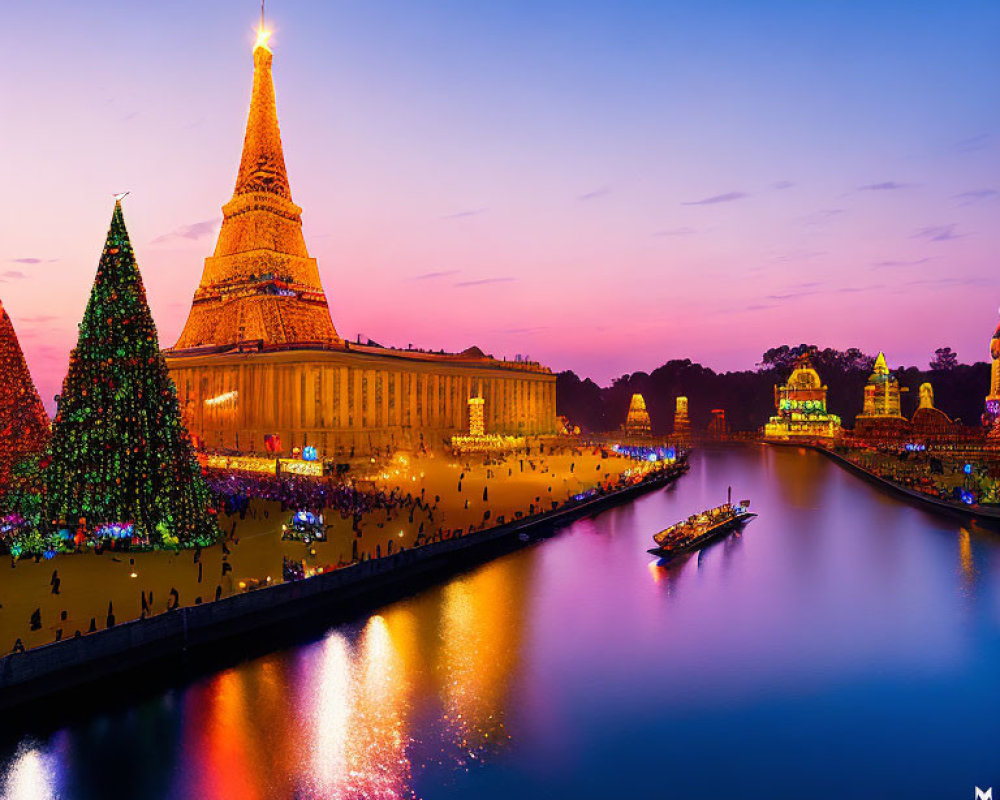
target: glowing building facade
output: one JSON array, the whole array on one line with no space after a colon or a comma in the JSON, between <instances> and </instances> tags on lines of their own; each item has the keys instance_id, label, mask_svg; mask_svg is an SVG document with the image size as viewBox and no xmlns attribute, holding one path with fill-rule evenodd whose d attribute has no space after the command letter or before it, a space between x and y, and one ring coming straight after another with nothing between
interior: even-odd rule
<instances>
[{"instance_id":1,"label":"glowing building facade","mask_svg":"<svg viewBox=\"0 0 1000 800\"><path fill-rule=\"evenodd\" d=\"M678 396L675 402L675 410L673 430L673 438L675 442L681 445L686 445L690 443L691 437L691 433L690 422L688 414L688 397Z\"/></svg>"},{"instance_id":2,"label":"glowing building facade","mask_svg":"<svg viewBox=\"0 0 1000 800\"><path fill-rule=\"evenodd\" d=\"M292 202L279 131L271 72L272 54L262 36L253 51L254 81L243 151L233 197L223 208L223 222L214 254L207 259L187 322L175 347L166 353L188 426L202 446L250 452L286 452L295 447L315 446L323 457L390 446L438 445L469 428L469 397L482 397L487 411L482 423L486 433L524 435L555 432L555 376L539 363L498 361L474 347L455 355L346 343L335 330L315 259L309 255L302 233L301 209Z\"/></svg>"},{"instance_id":3,"label":"glowing building facade","mask_svg":"<svg viewBox=\"0 0 1000 800\"><path fill-rule=\"evenodd\" d=\"M864 403L861 417L882 418L887 417L902 418L901 410L900 389L897 378L889 371L884 354L880 352L875 362L873 371L864 390Z\"/></svg>"},{"instance_id":4,"label":"glowing building facade","mask_svg":"<svg viewBox=\"0 0 1000 800\"><path fill-rule=\"evenodd\" d=\"M991 427L990 435L992 439L1000 435L1000 392L1000 325L998 325L990 341L991 371L991 383L990 390L985 402L986 416L985 420Z\"/></svg>"},{"instance_id":5,"label":"glowing building facade","mask_svg":"<svg viewBox=\"0 0 1000 800\"><path fill-rule=\"evenodd\" d=\"M828 412L826 405L827 388L822 382L806 356L798 360L786 384L775 386L776 415L771 417L765 427L765 437L776 441L816 441L831 442L840 432L840 418Z\"/></svg>"},{"instance_id":6,"label":"glowing building facade","mask_svg":"<svg viewBox=\"0 0 1000 800\"><path fill-rule=\"evenodd\" d=\"M884 354L880 352L875 362L873 370L864 389L863 411L856 417L855 430L858 435L866 438L887 439L895 439L904 432L907 426L901 410L901 392L906 390L900 388L898 380L889 370Z\"/></svg>"},{"instance_id":7,"label":"glowing building facade","mask_svg":"<svg viewBox=\"0 0 1000 800\"><path fill-rule=\"evenodd\" d=\"M625 425L625 435L632 437L647 437L651 435L651 422L644 398L641 394L636 393L632 395L629 409L627 415Z\"/></svg>"}]
</instances>

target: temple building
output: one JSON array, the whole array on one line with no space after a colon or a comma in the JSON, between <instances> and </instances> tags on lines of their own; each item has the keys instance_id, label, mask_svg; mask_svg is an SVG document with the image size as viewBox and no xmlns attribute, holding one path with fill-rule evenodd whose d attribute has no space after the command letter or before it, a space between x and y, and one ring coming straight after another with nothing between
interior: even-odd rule
<instances>
[{"instance_id":1,"label":"temple building","mask_svg":"<svg viewBox=\"0 0 1000 800\"><path fill-rule=\"evenodd\" d=\"M934 403L933 386L929 383L923 383L919 390L919 405L913 415L911 423L911 438L924 444L931 444L951 440L955 435L955 425L945 412L935 407Z\"/></svg>"},{"instance_id":2,"label":"temple building","mask_svg":"<svg viewBox=\"0 0 1000 800\"><path fill-rule=\"evenodd\" d=\"M641 394L636 393L632 395L630 406L628 411L624 428L626 436L633 437L649 437L651 434L651 422L644 398Z\"/></svg>"},{"instance_id":3,"label":"temple building","mask_svg":"<svg viewBox=\"0 0 1000 800\"><path fill-rule=\"evenodd\" d=\"M453 435L482 425L486 433L522 436L555 432L555 378L551 370L535 362L498 360L473 347L456 354L356 344L341 339L333 323L316 260L310 256L302 233L301 208L293 203L278 126L267 34L262 31L253 51L254 79L242 156L232 199L223 208L223 221L214 254L207 258L186 324L175 346L165 352L189 429L203 448L278 453L311 446L324 458L387 447L441 446ZM470 407L469 398L483 399Z\"/></svg>"},{"instance_id":4,"label":"temple building","mask_svg":"<svg viewBox=\"0 0 1000 800\"><path fill-rule=\"evenodd\" d=\"M907 428L907 422L901 412L901 392L907 390L900 388L898 380L889 370L884 354L880 352L876 359L873 370L864 389L863 411L856 417L855 432L858 436L870 439L897 439Z\"/></svg>"},{"instance_id":5,"label":"temple building","mask_svg":"<svg viewBox=\"0 0 1000 800\"><path fill-rule=\"evenodd\" d=\"M689 445L691 440L691 431L690 422L688 414L688 398L683 396L678 396L675 402L675 411L673 429L673 441L678 444L684 446Z\"/></svg>"},{"instance_id":6,"label":"temple building","mask_svg":"<svg viewBox=\"0 0 1000 800\"><path fill-rule=\"evenodd\" d=\"M994 439L1000 436L1000 325L998 325L990 341L991 371L991 384L989 393L985 401L985 421L990 427L989 438Z\"/></svg>"},{"instance_id":7,"label":"temple building","mask_svg":"<svg viewBox=\"0 0 1000 800\"><path fill-rule=\"evenodd\" d=\"M730 427L726 417L725 409L712 409L710 413L710 418L706 433L707 438L711 440L723 440L729 437L730 433Z\"/></svg>"},{"instance_id":8,"label":"temple building","mask_svg":"<svg viewBox=\"0 0 1000 800\"><path fill-rule=\"evenodd\" d=\"M964 425L960 420L953 420L943 411L935 407L933 388L930 383L923 383L919 389L919 404L910 421L907 436L909 442L921 444L928 448L947 446L951 448L958 446L981 446L983 439L983 428Z\"/></svg>"},{"instance_id":9,"label":"temple building","mask_svg":"<svg viewBox=\"0 0 1000 800\"><path fill-rule=\"evenodd\" d=\"M787 382L775 387L776 415L771 417L765 427L765 438L780 441L817 441L829 443L840 433L840 418L828 412L826 405L827 389L812 366L807 356L801 356L797 362Z\"/></svg>"}]
</instances>

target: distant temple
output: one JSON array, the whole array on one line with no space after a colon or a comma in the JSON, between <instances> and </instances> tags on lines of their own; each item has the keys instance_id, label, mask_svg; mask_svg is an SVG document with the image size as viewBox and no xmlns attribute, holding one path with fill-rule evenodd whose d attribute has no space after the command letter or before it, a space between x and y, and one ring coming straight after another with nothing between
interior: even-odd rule
<instances>
[{"instance_id":1,"label":"distant temple","mask_svg":"<svg viewBox=\"0 0 1000 800\"><path fill-rule=\"evenodd\" d=\"M820 441L831 442L840 432L840 418L828 412L826 403L827 389L812 366L807 356L801 356L796 364L786 384L775 386L775 397L776 415L771 417L765 427L765 438L781 441Z\"/></svg>"},{"instance_id":2,"label":"distant temple","mask_svg":"<svg viewBox=\"0 0 1000 800\"><path fill-rule=\"evenodd\" d=\"M675 410L673 430L673 438L676 443L682 445L689 445L691 438L691 431L690 422L688 414L688 397L678 396L675 402Z\"/></svg>"},{"instance_id":3,"label":"distant temple","mask_svg":"<svg viewBox=\"0 0 1000 800\"><path fill-rule=\"evenodd\" d=\"M1000 437L1000 325L998 325L990 341L991 371L991 387L985 402L985 410L984 421L990 428L989 435L992 440Z\"/></svg>"},{"instance_id":4,"label":"distant temple","mask_svg":"<svg viewBox=\"0 0 1000 800\"><path fill-rule=\"evenodd\" d=\"M627 415L625 425L625 435L633 437L647 437L651 435L651 421L646 406L645 400L641 394L636 393L632 395L629 409Z\"/></svg>"},{"instance_id":5,"label":"distant temple","mask_svg":"<svg viewBox=\"0 0 1000 800\"><path fill-rule=\"evenodd\" d=\"M926 445L931 445L955 441L963 438L963 431L961 425L955 422L941 410L935 407L934 403L933 386L929 383L923 383L919 390L919 405L913 415L908 432L908 439Z\"/></svg>"},{"instance_id":6,"label":"distant temple","mask_svg":"<svg viewBox=\"0 0 1000 800\"><path fill-rule=\"evenodd\" d=\"M895 439L908 427L901 411L901 392L906 390L900 388L897 377L890 372L884 354L880 352L876 359L873 370L864 389L863 411L856 417L855 430L857 435L869 438L886 439Z\"/></svg>"},{"instance_id":7,"label":"distant temple","mask_svg":"<svg viewBox=\"0 0 1000 800\"><path fill-rule=\"evenodd\" d=\"M727 438L731 432L726 417L725 409L712 409L709 424L706 433L708 438L714 440L722 440Z\"/></svg>"},{"instance_id":8,"label":"distant temple","mask_svg":"<svg viewBox=\"0 0 1000 800\"><path fill-rule=\"evenodd\" d=\"M254 80L242 156L233 197L223 208L223 222L214 254L207 259L181 338L166 354L189 429L202 447L276 453L312 445L322 457L391 446L440 445L452 435L481 426L490 434L530 435L555 432L555 376L539 363L498 361L474 346L458 354L391 349L376 345L344 342L334 327L315 259L309 255L302 233L301 209L293 203L280 138L271 73L272 55L263 33L253 50ZM483 398L483 404L468 404L473 397ZM483 420L469 417L485 411Z\"/></svg>"}]
</instances>

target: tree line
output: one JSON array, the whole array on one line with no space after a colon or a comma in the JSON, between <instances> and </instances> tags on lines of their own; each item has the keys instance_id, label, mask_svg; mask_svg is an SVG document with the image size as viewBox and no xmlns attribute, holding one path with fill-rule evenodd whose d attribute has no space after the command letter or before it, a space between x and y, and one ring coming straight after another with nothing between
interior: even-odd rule
<instances>
[{"instance_id":1,"label":"tree line","mask_svg":"<svg viewBox=\"0 0 1000 800\"><path fill-rule=\"evenodd\" d=\"M755 369L718 373L689 359L673 359L649 373L641 371L617 377L605 388L568 370L557 375L557 412L586 432L614 431L624 423L632 393L644 395L655 435L666 435L672 431L676 396L689 398L689 414L694 430L706 429L713 409L724 409L728 423L733 431L751 431L760 428L774 412L774 386L787 380L798 357L807 354L828 390L827 409L841 417L843 426L851 428L863 405L863 389L873 369L875 357L854 347L843 351L806 344L794 346L784 345L767 350ZM906 390L902 395L903 414L910 417L918 405L920 384L927 382L933 385L936 407L969 425L978 425L990 384L990 365L986 363L962 364L950 347L939 347L927 368L901 367L892 370Z\"/></svg>"}]
</instances>

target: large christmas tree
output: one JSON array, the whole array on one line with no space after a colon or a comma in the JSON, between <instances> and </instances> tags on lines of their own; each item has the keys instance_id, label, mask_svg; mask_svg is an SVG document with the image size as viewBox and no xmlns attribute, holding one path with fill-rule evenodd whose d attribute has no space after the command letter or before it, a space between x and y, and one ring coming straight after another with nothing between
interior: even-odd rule
<instances>
[{"instance_id":1,"label":"large christmas tree","mask_svg":"<svg viewBox=\"0 0 1000 800\"><path fill-rule=\"evenodd\" d=\"M49 433L49 420L32 380L11 321L0 302L0 500L11 487L15 467L43 450L48 441Z\"/></svg>"},{"instance_id":2,"label":"large christmas tree","mask_svg":"<svg viewBox=\"0 0 1000 800\"><path fill-rule=\"evenodd\" d=\"M97 537L131 538L139 543L174 545L208 544L216 539L219 531L209 506L210 495L180 416L175 386L168 373L124 221L120 201L116 203L103 253L60 397L51 440L43 465L43 517L52 527L78 529Z\"/></svg>"}]
</instances>

